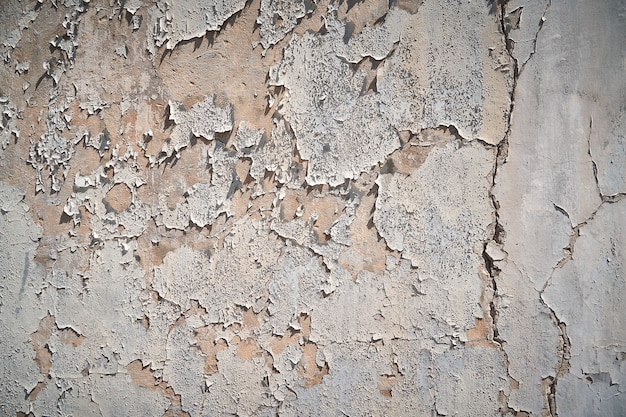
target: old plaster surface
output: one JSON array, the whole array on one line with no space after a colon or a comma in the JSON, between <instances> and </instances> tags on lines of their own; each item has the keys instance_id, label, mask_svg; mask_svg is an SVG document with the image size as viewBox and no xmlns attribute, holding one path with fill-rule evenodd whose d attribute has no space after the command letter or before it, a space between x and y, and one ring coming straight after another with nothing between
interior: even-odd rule
<instances>
[{"instance_id":1,"label":"old plaster surface","mask_svg":"<svg viewBox=\"0 0 626 417\"><path fill-rule=\"evenodd\" d=\"M0 414L10 416L560 416L626 416L626 137L626 5L623 1L479 0L186 0L7 0L0 3Z\"/></svg>"}]
</instances>

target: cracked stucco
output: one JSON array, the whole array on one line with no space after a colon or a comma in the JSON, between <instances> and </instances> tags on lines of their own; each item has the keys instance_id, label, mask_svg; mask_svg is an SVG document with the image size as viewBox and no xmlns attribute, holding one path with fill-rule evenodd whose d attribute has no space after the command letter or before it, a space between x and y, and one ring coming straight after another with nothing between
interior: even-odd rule
<instances>
[{"instance_id":1,"label":"cracked stucco","mask_svg":"<svg viewBox=\"0 0 626 417\"><path fill-rule=\"evenodd\" d=\"M482 1L202 0L187 1L11 0L0 3L0 245L0 411L1 415L318 416L623 416L626 412L626 336L624 332L626 179L625 118L626 9L620 1L486 0Z\"/></svg>"}]
</instances>

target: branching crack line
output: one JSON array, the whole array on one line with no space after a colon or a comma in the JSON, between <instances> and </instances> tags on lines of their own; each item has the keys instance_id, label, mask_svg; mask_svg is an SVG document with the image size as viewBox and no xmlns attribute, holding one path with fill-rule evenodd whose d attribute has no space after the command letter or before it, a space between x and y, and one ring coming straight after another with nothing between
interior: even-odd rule
<instances>
[{"instance_id":1,"label":"branching crack line","mask_svg":"<svg viewBox=\"0 0 626 417\"><path fill-rule=\"evenodd\" d=\"M526 65L534 55L536 51L537 44L538 38L540 33L543 28L546 18L547 13L552 3L551 0L549 0L545 8L539 23L538 25L538 29L533 40L532 50L529 55L527 59L523 62L519 68L519 74L523 71Z\"/></svg>"},{"instance_id":2,"label":"branching crack line","mask_svg":"<svg viewBox=\"0 0 626 417\"><path fill-rule=\"evenodd\" d=\"M549 389L546 393L547 397L545 400L548 406L550 416L554 417L558 416L556 397L556 390L559 378L568 373L570 368L570 362L571 342L567 334L566 323L560 320L553 308L549 306L543 297L545 291L552 281L553 276L556 270L563 267L568 262L573 259L575 244L580 234L580 229L586 225L587 221L573 227L573 232L570 236L569 244L563 249L564 255L552 269L550 276L542 288L539 294L540 303L549 311L553 322L559 331L559 341L558 352L559 360L555 370L555 376L547 378ZM564 209L553 203L554 208L565 216L570 219L569 214ZM592 214L592 218L597 211Z\"/></svg>"},{"instance_id":3,"label":"branching crack line","mask_svg":"<svg viewBox=\"0 0 626 417\"><path fill-rule=\"evenodd\" d=\"M598 174L597 165L594 160L592 155L591 144L591 138L593 126L593 118L594 117L590 116L589 121L589 131L587 139L588 145L588 154L592 164L593 172L594 177L597 189L599 195L601 200L604 201L604 197L601 190L598 178Z\"/></svg>"},{"instance_id":4,"label":"branching crack line","mask_svg":"<svg viewBox=\"0 0 626 417\"><path fill-rule=\"evenodd\" d=\"M492 295L489 301L489 312L491 317L493 333L493 340L503 356L508 375L510 380L514 382L514 378L510 375L509 368L510 361L504 346L506 342L500 337L498 329L498 290L497 279L500 272L487 252L487 245L490 239L500 244L503 242L505 233L499 215L498 210L500 206L494 193L499 168L505 163L508 153L508 142L511 132L511 120L515 105L514 98L519 72L518 63L513 54L513 44L509 37L505 22L506 10L506 0L502 0L497 3L498 8L497 12L506 52L513 64L513 74L510 92L510 102L508 114L507 113L506 130L504 136L497 146L496 156L494 166L492 171L491 186L489 193L495 218L495 223L492 236L485 243L483 250L483 257L487 271L491 279ZM504 412L512 411L508 404L508 396L504 395L502 410Z\"/></svg>"},{"instance_id":5,"label":"branching crack line","mask_svg":"<svg viewBox=\"0 0 626 417\"><path fill-rule=\"evenodd\" d=\"M539 297L540 303L548 309L553 322L559 331L559 342L558 351L559 359L554 377L548 377L549 383L549 392L546 393L547 396L546 401L549 408L549 415L553 417L558 417L556 397L556 390L559 378L569 372L570 366L570 361L571 342L567 334L566 324L560 320L553 309L547 304L543 298L543 290L542 290Z\"/></svg>"},{"instance_id":6,"label":"branching crack line","mask_svg":"<svg viewBox=\"0 0 626 417\"><path fill-rule=\"evenodd\" d=\"M619 193L612 195L607 195L603 194L600 185L598 177L598 168L596 163L593 157L592 151L591 142L593 127L593 118L594 117L590 116L589 121L589 131L587 139L588 143L588 150L587 148L588 155L592 164L594 178L599 195L602 202L598 208L592 214L584 223L586 223L592 219L595 215L601 206L605 203L614 203L619 201L626 197L626 193Z\"/></svg>"},{"instance_id":7,"label":"branching crack line","mask_svg":"<svg viewBox=\"0 0 626 417\"><path fill-rule=\"evenodd\" d=\"M603 197L603 201L587 220L573 227L573 232L570 236L570 241L568 246L563 249L565 253L562 259L554 266L550 275L540 292L540 301L549 311L553 321L559 330L559 360L554 378L550 377L547 402L551 416L557 417L558 413L556 399L556 389L559 378L568 373L570 368L571 348L571 341L568 336L566 323L560 320L555 312L546 302L543 297L545 291L552 281L555 271L561 268L571 260L573 259L576 241L580 235L580 229L586 226L595 216L605 202L610 203L615 202L611 200L607 201ZM569 218L567 212L555 204L554 206L557 211L561 212Z\"/></svg>"}]
</instances>

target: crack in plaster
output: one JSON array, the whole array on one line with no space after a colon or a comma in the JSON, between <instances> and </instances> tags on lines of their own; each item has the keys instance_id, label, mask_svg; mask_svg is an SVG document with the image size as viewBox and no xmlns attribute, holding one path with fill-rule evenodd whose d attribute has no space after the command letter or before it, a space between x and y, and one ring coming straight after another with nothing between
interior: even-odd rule
<instances>
[{"instance_id":1,"label":"crack in plaster","mask_svg":"<svg viewBox=\"0 0 626 417\"><path fill-rule=\"evenodd\" d=\"M492 171L492 185L489 194L495 217L495 223L493 227L493 234L490 240L497 244L496 257L490 253L489 241L484 242L483 258L491 280L492 295L489 301L489 311L493 328L493 339L504 358L508 377L513 384L520 385L511 375L509 369L509 357L504 347L506 340L502 339L498 330L498 302L501 295L498 290L498 278L500 274L499 268L495 266L495 261L504 260L507 256L506 252L501 249L502 245L506 239L506 231L501 223L498 210L500 206L493 191L498 180L498 170L505 163L508 155L508 140L511 133L511 120L515 107L515 94L518 80L521 70L518 62L513 53L513 44L509 37L509 31L506 20L507 16L506 9L508 0L494 0L495 12L499 18L500 26L500 31L506 51L513 63L512 82L509 101L510 105L507 115L506 128L503 138L496 145L497 151L494 165ZM514 410L508 405L509 395L504 392L504 399L503 410L524 414L524 410Z\"/></svg>"},{"instance_id":2,"label":"crack in plaster","mask_svg":"<svg viewBox=\"0 0 626 417\"><path fill-rule=\"evenodd\" d=\"M387 410L392 416L416 412L450 415L460 412L514 414L508 399L518 383L510 374L506 342L499 331L501 263L509 256L502 245L506 238L494 189L507 156L518 76L534 52L542 26L536 31L531 54L520 66L515 58L505 21L507 1L497 2L497 24L508 58L488 60L483 71L499 62L498 82L506 80L508 97L499 96L504 125L491 124L485 138L476 127L486 120L481 113L474 118L454 109L426 110L410 129L400 129L402 122L386 120L384 129L394 140L393 146L361 166L362 152L353 156L359 166L342 173L343 160L321 173L314 170L330 166L323 146L312 151L297 120L319 110L320 102L291 109L289 100L309 94L298 90L306 76L296 76L291 87L272 86L276 109L266 126L249 116L234 118L235 100L226 107L189 95L184 104L202 104L204 110L186 116L172 97L169 117L174 123L161 154L150 154L147 142L153 130L143 129L142 155L133 150L131 134L110 122L118 110L131 115L137 110L117 100L102 100L92 83L75 82L77 107L94 118L65 145L70 153L63 175L70 171L69 162L81 139L88 151L101 157L103 167L76 174L71 195L60 180L50 187L67 199L62 211L75 223L70 235L76 244L86 228L90 245L79 249L59 243L48 261L56 266L43 281L49 286L35 295L44 304L55 305L54 324L80 343L68 347L54 334L48 347L55 386L30 385L24 390L37 412L50 397L64 413L76 407L106 415L114 413L105 398L133 401L128 395L141 396L159 413L235 412L244 415L294 415L304 409L319 415L360 415L365 408ZM313 42L335 42L315 63L347 67L346 75L324 87L332 95L345 78L359 78L346 89L364 106L388 111L359 118L346 134L352 147L372 119L384 119L399 109L381 98L393 77L392 64L411 58L404 26L412 9L420 23L437 14L430 2L418 11L398 0L377 21L355 31L349 18L340 20L336 11L343 4L329 3L322 31L290 35L290 24L277 42L291 50L305 38ZM234 23L237 14L213 9L217 29L198 18L195 27L175 28L185 7L162 1L146 12L150 20L144 40L163 45L161 64L187 43L218 35L221 28ZM559 333L559 359L555 376L544 377L546 410L556 417L557 382L568 371L570 344L566 325L543 299L543 292L552 282L552 274L538 295ZM53 77L56 94L65 94L60 68L72 75L79 19L71 14L66 26L69 45L56 38L62 61L49 63L45 76ZM421 95L466 103L462 92L478 85L459 87L441 74L425 83L413 86ZM573 227L569 245L551 272L566 266L573 258L575 240L605 204L618 203L626 194L605 197L590 218ZM139 37L141 3L128 1L111 8L108 18L130 13L128 32ZM20 296L31 296L33 268L38 267L27 252L17 289ZM401 92L411 77L440 69L443 44L433 43L431 67L396 80ZM62 275L76 249L90 260L82 274ZM455 286L446 281L448 264L437 257L450 252L466 270L449 274L461 279ZM61 122L51 130L59 136L73 124L69 106L47 117ZM368 244L384 259L379 266L345 262L366 254ZM92 325L69 314L95 301L97 314ZM224 111L223 128L198 126L220 107ZM381 219L399 201L409 221ZM85 378L72 374L72 363L87 364ZM454 138L430 143L427 137L447 132ZM599 190L597 167L591 154L591 130L587 149ZM476 212L450 219L456 209L472 207ZM134 373L148 373L149 384L137 384ZM553 208L569 219L566 205L556 202ZM446 22L455 22L455 8L445 9ZM277 66L292 72L287 53ZM485 46L480 41L456 44L445 47ZM259 4L259 20L264 3L245 2L243 9ZM430 221L419 231L413 227L425 218ZM154 145L168 132L154 132ZM133 60L133 49L127 46L125 60ZM443 242L439 251L419 252ZM340 116L336 127L341 134L345 120ZM303 62L320 51L307 50ZM181 182L166 192L159 186ZM151 99L166 102L161 91ZM150 383L161 387L146 395ZM348 1L346 14L357 5ZM92 128L99 117L104 127ZM320 123L330 119L321 111ZM362 388L373 390L364 398ZM113 311L101 309L112 303Z\"/></svg>"},{"instance_id":3,"label":"crack in plaster","mask_svg":"<svg viewBox=\"0 0 626 417\"><path fill-rule=\"evenodd\" d=\"M537 41L544 24L545 24L547 14L550 7L552 3L552 0L547 0L547 3L543 12L543 14L538 25L538 28L535 34L534 38L532 42L532 49L529 55L519 67L519 73L521 74L529 60L533 57L536 51Z\"/></svg>"}]
</instances>

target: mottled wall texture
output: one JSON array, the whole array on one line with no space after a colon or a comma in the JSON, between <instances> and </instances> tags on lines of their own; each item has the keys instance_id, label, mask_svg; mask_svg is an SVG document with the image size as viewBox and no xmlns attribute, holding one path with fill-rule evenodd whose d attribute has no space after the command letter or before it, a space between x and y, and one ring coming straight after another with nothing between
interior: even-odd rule
<instances>
[{"instance_id":1,"label":"mottled wall texture","mask_svg":"<svg viewBox=\"0 0 626 417\"><path fill-rule=\"evenodd\" d=\"M0 416L552 416L626 416L626 1L615 0L1 0L0 9Z\"/></svg>"}]
</instances>

